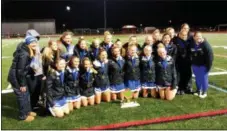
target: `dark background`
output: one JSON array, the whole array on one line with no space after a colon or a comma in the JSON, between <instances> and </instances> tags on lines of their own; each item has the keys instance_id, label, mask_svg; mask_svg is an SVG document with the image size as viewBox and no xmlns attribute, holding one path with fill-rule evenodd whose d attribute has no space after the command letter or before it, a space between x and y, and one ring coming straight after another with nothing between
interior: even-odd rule
<instances>
[{"instance_id":1,"label":"dark background","mask_svg":"<svg viewBox=\"0 0 227 131\"><path fill-rule=\"evenodd\" d=\"M159 1L137 0L107 0L106 3L107 23L107 27L117 28L121 28L123 25L130 24L136 25L138 28L142 23L143 27L148 26L166 27L167 26L178 26L183 23L186 22L190 24L190 26L211 26L213 27L218 24L227 24L227 1L221 1L218 2L214 1L170 1ZM10 21L33 19L56 19L56 26L57 30L61 28L64 23L68 29L79 28L104 28L104 4L103 0L91 0L57 1L46 1L42 0L36 1L26 1L6 0L2 0L2 20L5 21L11 20ZM71 8L70 12L66 11L66 6L70 6ZM168 23L170 19L172 22Z\"/></svg>"}]
</instances>

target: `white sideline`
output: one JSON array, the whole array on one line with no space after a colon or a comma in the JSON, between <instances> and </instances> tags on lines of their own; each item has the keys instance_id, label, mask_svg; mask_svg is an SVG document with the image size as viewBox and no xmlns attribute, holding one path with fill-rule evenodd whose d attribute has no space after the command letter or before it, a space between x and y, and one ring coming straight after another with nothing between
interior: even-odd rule
<instances>
[{"instance_id":1,"label":"white sideline","mask_svg":"<svg viewBox=\"0 0 227 131\"><path fill-rule=\"evenodd\" d=\"M2 56L2 59L12 58L12 56Z\"/></svg>"},{"instance_id":2,"label":"white sideline","mask_svg":"<svg viewBox=\"0 0 227 131\"><path fill-rule=\"evenodd\" d=\"M222 48L227 49L227 46L211 46L214 48Z\"/></svg>"},{"instance_id":3,"label":"white sideline","mask_svg":"<svg viewBox=\"0 0 227 131\"><path fill-rule=\"evenodd\" d=\"M214 69L222 71L227 71L227 70L221 68L215 67L214 68Z\"/></svg>"}]
</instances>

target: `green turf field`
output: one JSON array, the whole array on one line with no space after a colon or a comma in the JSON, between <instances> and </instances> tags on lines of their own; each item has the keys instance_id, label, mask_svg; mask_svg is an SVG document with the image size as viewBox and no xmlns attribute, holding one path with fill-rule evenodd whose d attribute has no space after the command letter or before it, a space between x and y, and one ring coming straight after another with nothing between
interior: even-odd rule
<instances>
[{"instance_id":1,"label":"green turf field","mask_svg":"<svg viewBox=\"0 0 227 131\"><path fill-rule=\"evenodd\" d=\"M151 119L152 118L177 115L189 113L193 113L206 111L227 108L227 94L217 90L210 88L208 93L208 97L203 100L195 96L190 95L178 96L172 101L165 101L156 99L148 98L139 98L138 101L141 105L140 107L128 109L120 109L119 103L103 103L97 106L91 107L82 108L61 119L56 119L51 116L43 117L38 116L36 120L30 123L26 123L17 120L17 115L18 113L17 106L14 94L2 94L2 129L72 129L84 127L89 127L97 125L103 125L113 123L130 121L135 120ZM227 115L222 115L224 116L219 116L202 118L193 120L188 120L177 122L172 122L165 124L157 124L144 126L132 127L126 129L227 129ZM2 90L7 88L8 84L7 79L8 71L10 67L12 60L12 56L17 44L21 41L18 39L6 39L2 41ZM204 34L212 46L226 46L227 34ZM212 72L224 72L227 68L227 58L218 56L215 56ZM210 76L209 78L210 82L224 89L227 89L227 75L218 75L216 76ZM214 54L218 54L223 56L227 56L227 50L221 47L217 48L213 48ZM118 37L125 43L128 39L129 35L121 35L119 36L114 36L114 42ZM42 38L39 45L43 46L47 44L48 38ZM143 35L139 35L138 38L139 43L143 43L145 36ZM86 36L90 44L90 42L94 36ZM77 41L77 37L74 38L74 43L78 42ZM103 36L99 36L102 41ZM56 37L51 39L57 39Z\"/></svg>"}]
</instances>

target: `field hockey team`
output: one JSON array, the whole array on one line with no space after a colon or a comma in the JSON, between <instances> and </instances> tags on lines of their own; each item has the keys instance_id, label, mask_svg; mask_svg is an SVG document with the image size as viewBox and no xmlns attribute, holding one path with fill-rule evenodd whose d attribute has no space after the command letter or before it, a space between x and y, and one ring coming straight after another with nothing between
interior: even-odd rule
<instances>
[{"instance_id":1,"label":"field hockey team","mask_svg":"<svg viewBox=\"0 0 227 131\"><path fill-rule=\"evenodd\" d=\"M203 37L201 32L196 32L192 35L187 24L183 24L179 33L176 36L173 28L167 28L165 33L162 36L159 29L155 29L152 34L145 37L145 42L141 47L137 40L136 35L130 36L128 43L123 44L119 38L113 44L112 35L108 31L104 33L104 42L97 38L94 38L90 47L88 47L88 42L84 37L80 37L76 46L72 42L72 32L64 32L58 41L50 40L47 47L40 49L38 43L40 36L35 30L28 30L26 34L25 41L21 42L14 53L14 58L9 73L8 80L11 84L16 95L19 107L19 117L21 120L30 121L34 120L36 114L34 111L37 105L42 104L54 117L62 117L68 114L75 109L79 109L81 106L85 106L99 104L103 101L108 102L117 100L124 101L124 92L129 89L132 93L132 98L136 99L140 96L157 98L169 100L173 100L176 94L182 95L186 93L196 95L203 99L207 96L208 82L208 73L211 69L213 58L213 52L208 42ZM192 70L195 76L197 91L193 92L192 87Z\"/></svg>"}]
</instances>

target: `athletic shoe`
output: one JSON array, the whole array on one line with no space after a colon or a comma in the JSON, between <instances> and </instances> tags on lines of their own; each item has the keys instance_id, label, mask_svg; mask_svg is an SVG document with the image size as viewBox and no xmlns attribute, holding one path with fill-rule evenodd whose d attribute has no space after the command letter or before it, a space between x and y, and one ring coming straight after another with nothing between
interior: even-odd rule
<instances>
[{"instance_id":1,"label":"athletic shoe","mask_svg":"<svg viewBox=\"0 0 227 131\"><path fill-rule=\"evenodd\" d=\"M181 91L179 89L176 94L179 95L181 95Z\"/></svg>"},{"instance_id":2,"label":"athletic shoe","mask_svg":"<svg viewBox=\"0 0 227 131\"><path fill-rule=\"evenodd\" d=\"M28 114L29 116L33 116L34 117L38 115L34 112L29 112Z\"/></svg>"},{"instance_id":3,"label":"athletic shoe","mask_svg":"<svg viewBox=\"0 0 227 131\"><path fill-rule=\"evenodd\" d=\"M185 94L184 90L181 90L180 93L180 95L184 95Z\"/></svg>"},{"instance_id":4,"label":"athletic shoe","mask_svg":"<svg viewBox=\"0 0 227 131\"><path fill-rule=\"evenodd\" d=\"M207 97L207 94L208 93L204 92L200 95L198 96L203 99Z\"/></svg>"},{"instance_id":5,"label":"athletic shoe","mask_svg":"<svg viewBox=\"0 0 227 131\"><path fill-rule=\"evenodd\" d=\"M30 122L34 120L35 118L32 116L27 116L25 120L23 121L28 122Z\"/></svg>"},{"instance_id":6,"label":"athletic shoe","mask_svg":"<svg viewBox=\"0 0 227 131\"><path fill-rule=\"evenodd\" d=\"M196 96L200 96L201 95L201 91L197 91L193 94Z\"/></svg>"}]
</instances>

